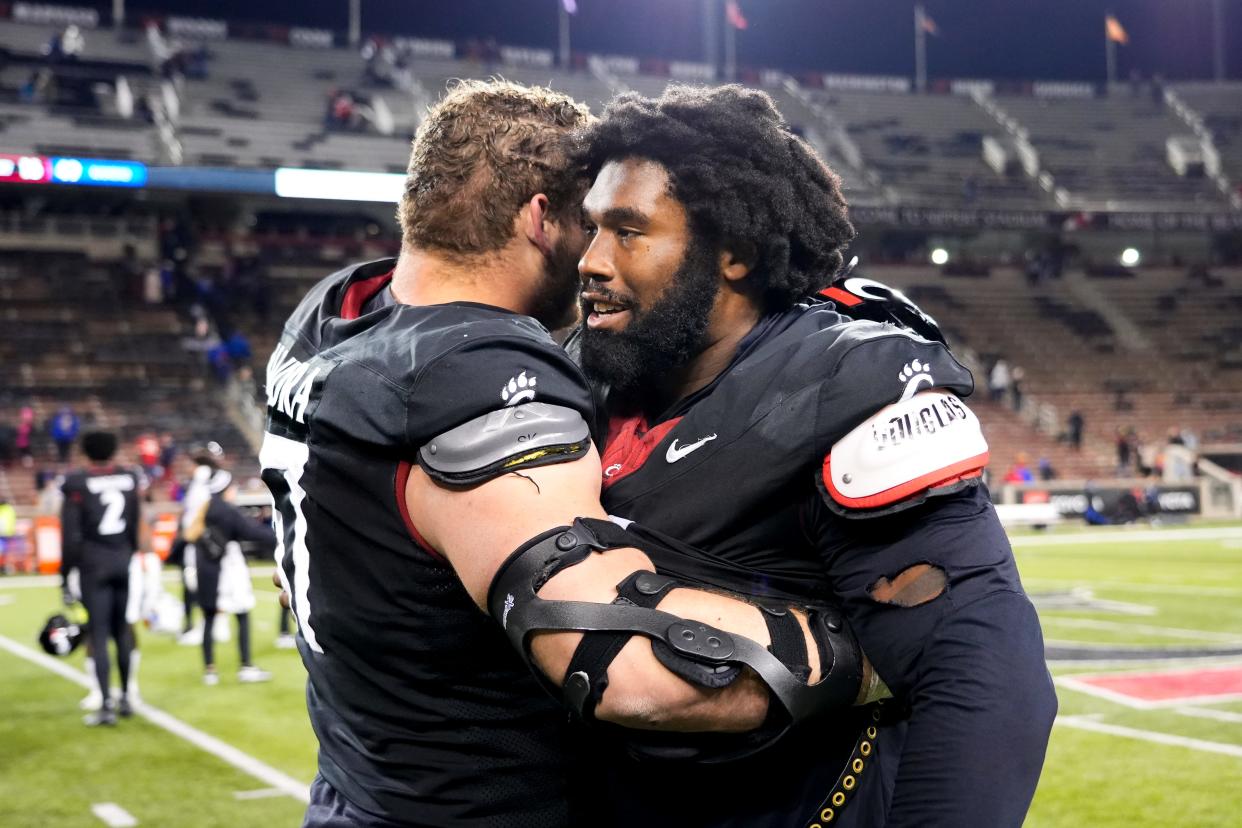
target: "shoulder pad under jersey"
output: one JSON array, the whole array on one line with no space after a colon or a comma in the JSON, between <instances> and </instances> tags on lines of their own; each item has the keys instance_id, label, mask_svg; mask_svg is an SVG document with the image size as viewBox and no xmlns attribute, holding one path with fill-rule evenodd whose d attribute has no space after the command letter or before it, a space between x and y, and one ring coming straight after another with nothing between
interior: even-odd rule
<instances>
[{"instance_id":1,"label":"shoulder pad under jersey","mask_svg":"<svg viewBox=\"0 0 1242 828\"><path fill-rule=\"evenodd\" d=\"M824 460L818 483L831 510L847 517L870 517L893 513L920 504L929 497L950 493L977 483L988 460L988 447L977 418L955 394L938 390L919 393L885 407L837 441Z\"/></svg>"}]
</instances>

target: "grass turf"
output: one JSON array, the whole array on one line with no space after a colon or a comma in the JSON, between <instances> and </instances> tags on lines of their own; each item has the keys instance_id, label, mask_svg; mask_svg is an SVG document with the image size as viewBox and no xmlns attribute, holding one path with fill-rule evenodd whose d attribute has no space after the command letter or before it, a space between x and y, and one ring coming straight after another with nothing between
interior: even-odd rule
<instances>
[{"instance_id":1,"label":"grass turf","mask_svg":"<svg viewBox=\"0 0 1242 828\"><path fill-rule=\"evenodd\" d=\"M46 670L0 650L0 693L9 714L0 721L0 826L99 826L89 807L98 802L117 802L143 824L187 827L297 825L303 805L288 796L239 800L233 794L263 788L267 785L140 718L124 721L113 731L84 728L76 704L84 689ZM1088 590L1093 597L1129 604L1136 614L1079 609L1043 611L1046 637L1061 642L1187 647L1219 646L1242 638L1242 548L1237 539L1134 542L1118 531L1116 542L1040 546L1041 535L1020 537L1016 553L1029 592ZM1027 824L1039 828L1119 828L1141 824L1231 826L1242 824L1242 758L1057 726L1053 734L1043 775ZM162 636L142 634L141 686L146 701L299 780L310 781L315 771L315 742L305 715L302 669L295 651L274 650L277 609L266 577L255 577L260 604L253 616L255 660L275 675L270 684L240 685L235 681L236 643L217 644L220 686L202 686L200 653ZM1098 722L1242 747L1242 723L1189 717L1169 709L1139 710L1060 687L1062 716L1094 716ZM56 587L16 588L23 579L0 579L0 633L33 648L40 624L59 605ZM1055 676L1118 669L1057 664ZM1242 700L1196 706L1242 715ZM81 652L66 661L81 668Z\"/></svg>"}]
</instances>

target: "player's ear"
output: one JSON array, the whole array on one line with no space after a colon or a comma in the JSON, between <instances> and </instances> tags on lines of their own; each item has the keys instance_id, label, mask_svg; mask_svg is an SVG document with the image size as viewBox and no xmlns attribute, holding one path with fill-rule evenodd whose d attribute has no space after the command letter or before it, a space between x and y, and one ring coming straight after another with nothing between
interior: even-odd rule
<instances>
[{"instance_id":1,"label":"player's ear","mask_svg":"<svg viewBox=\"0 0 1242 828\"><path fill-rule=\"evenodd\" d=\"M720 252L718 264L720 275L730 282L736 282L745 278L751 272L756 255L755 246L745 243L733 243Z\"/></svg>"},{"instance_id":2,"label":"player's ear","mask_svg":"<svg viewBox=\"0 0 1242 828\"><path fill-rule=\"evenodd\" d=\"M523 206L520 216L521 228L527 239L539 249L544 255L552 256L554 247L549 237L550 223L548 197L542 193L537 193Z\"/></svg>"}]
</instances>

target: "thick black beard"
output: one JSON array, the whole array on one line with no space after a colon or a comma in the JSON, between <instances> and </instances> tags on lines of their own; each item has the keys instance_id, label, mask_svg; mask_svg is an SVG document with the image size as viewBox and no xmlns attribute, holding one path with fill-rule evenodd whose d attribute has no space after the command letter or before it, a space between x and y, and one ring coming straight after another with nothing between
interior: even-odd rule
<instances>
[{"instance_id":1,"label":"thick black beard","mask_svg":"<svg viewBox=\"0 0 1242 828\"><path fill-rule=\"evenodd\" d=\"M643 388L650 388L671 371L685 365L704 349L710 313L720 288L716 253L696 238L689 246L664 295L648 309L631 308L633 318L627 327L619 333L594 330L584 326L581 337L581 366L593 380L607 383L614 391L627 396L640 396ZM584 307L584 320L589 310Z\"/></svg>"},{"instance_id":2,"label":"thick black beard","mask_svg":"<svg viewBox=\"0 0 1242 828\"><path fill-rule=\"evenodd\" d=\"M564 328L576 322L580 280L577 265L579 252L571 248L565 239L561 239L554 247L551 255L546 259L543 279L536 293L537 299L529 314L551 331Z\"/></svg>"}]
</instances>

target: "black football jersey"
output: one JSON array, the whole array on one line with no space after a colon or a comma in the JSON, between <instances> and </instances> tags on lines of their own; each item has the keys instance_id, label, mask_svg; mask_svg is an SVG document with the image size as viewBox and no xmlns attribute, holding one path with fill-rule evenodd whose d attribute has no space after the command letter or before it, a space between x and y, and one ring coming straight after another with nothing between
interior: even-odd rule
<instances>
[{"instance_id":1,"label":"black football jersey","mask_svg":"<svg viewBox=\"0 0 1242 828\"><path fill-rule=\"evenodd\" d=\"M971 375L945 348L890 325L845 319L826 303L814 303L763 319L743 341L732 363L713 383L654 418L628 412L614 399L603 458L603 503L609 512L670 535L728 561L732 566L711 572L709 579L749 595L823 599L834 593L830 569L824 564L822 527L806 525L818 520L816 476L831 446L860 423L915 388L938 387L966 395L974 388ZM792 734L775 747L748 760L721 765L671 768L616 759L614 749L598 761L612 762L613 799L621 803L616 825L640 819L648 826L778 826L806 824L837 779L869 712L855 709ZM729 796L692 796L689 792L728 791Z\"/></svg>"},{"instance_id":2,"label":"black football jersey","mask_svg":"<svg viewBox=\"0 0 1242 828\"><path fill-rule=\"evenodd\" d=\"M139 501L141 478L136 470L114 466L106 466L74 471L65 478L62 488L65 498L62 510L62 527L64 556L63 569L78 567L85 571L115 572L128 565L129 558L139 547Z\"/></svg>"},{"instance_id":3,"label":"black football jersey","mask_svg":"<svg viewBox=\"0 0 1242 828\"><path fill-rule=\"evenodd\" d=\"M451 567L422 544L405 508L404 488L418 449L436 435L502 406L534 400L573 408L593 423L593 399L578 368L533 319L472 302L419 307L371 300L391 281L392 259L352 267L329 277L311 291L289 319L267 369L267 432L260 458L276 507L277 558L299 626L298 646L308 673L307 704L320 745L319 771L334 788L361 809L390 821L427 826L563 826L571 824L564 713L537 683L495 622L476 607Z\"/></svg>"}]
</instances>

